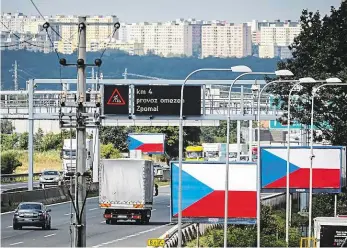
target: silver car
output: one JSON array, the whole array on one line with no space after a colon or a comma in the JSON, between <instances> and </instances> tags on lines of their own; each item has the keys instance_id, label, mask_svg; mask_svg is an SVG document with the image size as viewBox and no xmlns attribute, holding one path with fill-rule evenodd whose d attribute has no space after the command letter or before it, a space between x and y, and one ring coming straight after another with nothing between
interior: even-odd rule
<instances>
[{"instance_id":1,"label":"silver car","mask_svg":"<svg viewBox=\"0 0 347 248\"><path fill-rule=\"evenodd\" d=\"M47 209L45 205L39 202L23 202L18 205L18 206L14 213L13 220L13 229L15 230L20 229L24 226L31 226L40 227L44 230L48 230L51 229L51 217L49 214L50 211L51 213L51 209Z\"/></svg>"},{"instance_id":2,"label":"silver car","mask_svg":"<svg viewBox=\"0 0 347 248\"><path fill-rule=\"evenodd\" d=\"M63 179L59 171L55 170L44 170L40 176L39 180L39 184L41 188L47 185L60 185L63 183Z\"/></svg>"}]
</instances>

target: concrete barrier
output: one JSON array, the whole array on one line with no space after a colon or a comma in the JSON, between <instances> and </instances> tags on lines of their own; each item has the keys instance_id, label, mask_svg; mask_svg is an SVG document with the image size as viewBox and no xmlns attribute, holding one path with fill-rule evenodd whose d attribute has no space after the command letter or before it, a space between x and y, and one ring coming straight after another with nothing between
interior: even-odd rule
<instances>
[{"instance_id":1,"label":"concrete barrier","mask_svg":"<svg viewBox=\"0 0 347 248\"><path fill-rule=\"evenodd\" d=\"M14 209L18 204L22 202L29 201L41 202L45 204L49 204L71 200L67 193L68 191L67 187L63 186L58 187L53 187L42 189L35 190L31 191L21 191L5 193L1 193L1 207L6 210L10 209ZM99 188L99 183L92 183L89 189L90 193L94 193L98 192ZM74 195L74 192L71 193Z\"/></svg>"}]
</instances>

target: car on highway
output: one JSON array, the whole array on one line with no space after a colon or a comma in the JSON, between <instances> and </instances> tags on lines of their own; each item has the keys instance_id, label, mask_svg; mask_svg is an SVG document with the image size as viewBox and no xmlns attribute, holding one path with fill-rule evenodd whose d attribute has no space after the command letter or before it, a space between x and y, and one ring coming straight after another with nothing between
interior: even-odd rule
<instances>
[{"instance_id":1,"label":"car on highway","mask_svg":"<svg viewBox=\"0 0 347 248\"><path fill-rule=\"evenodd\" d=\"M37 202L23 202L18 205L18 206L14 212L13 221L13 229L15 230L22 229L23 226L31 226L40 227L44 230L48 230L51 229L51 217L49 213L52 209L47 209L45 205L43 203Z\"/></svg>"},{"instance_id":2,"label":"car on highway","mask_svg":"<svg viewBox=\"0 0 347 248\"><path fill-rule=\"evenodd\" d=\"M40 174L39 183L40 188L44 188L47 185L58 185L60 186L63 182L63 178L59 171L57 170L45 170Z\"/></svg>"}]
</instances>

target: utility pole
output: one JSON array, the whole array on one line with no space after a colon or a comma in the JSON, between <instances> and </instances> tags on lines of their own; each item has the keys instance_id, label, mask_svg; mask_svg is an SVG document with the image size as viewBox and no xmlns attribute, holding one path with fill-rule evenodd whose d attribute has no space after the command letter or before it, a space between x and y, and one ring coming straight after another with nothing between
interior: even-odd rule
<instances>
[{"instance_id":1,"label":"utility pole","mask_svg":"<svg viewBox=\"0 0 347 248\"><path fill-rule=\"evenodd\" d=\"M18 82L18 67L17 62L15 59L15 64L13 65L14 67L14 76L13 74L14 80L14 90L17 91L18 91L19 87Z\"/></svg>"},{"instance_id":2,"label":"utility pole","mask_svg":"<svg viewBox=\"0 0 347 248\"><path fill-rule=\"evenodd\" d=\"M78 176L78 174L83 175L86 170L86 127L85 120L83 116L86 112L85 106L84 105L86 101L86 77L85 73L86 53L86 17L79 17L79 33L80 41L78 49L78 56L77 65L78 69L77 96L78 102L77 113L77 147L76 176L77 191L75 193L75 204L77 211L80 215L80 222L78 223L76 217L75 220L76 225L75 232L75 247L86 247L86 216L85 211L82 212L85 196L86 198L86 178L83 176Z\"/></svg>"}]
</instances>

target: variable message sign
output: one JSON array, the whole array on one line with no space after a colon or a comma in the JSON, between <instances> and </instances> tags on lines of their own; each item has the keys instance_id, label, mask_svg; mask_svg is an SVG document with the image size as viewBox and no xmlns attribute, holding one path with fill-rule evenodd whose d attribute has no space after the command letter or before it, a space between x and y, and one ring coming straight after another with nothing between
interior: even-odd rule
<instances>
[{"instance_id":1,"label":"variable message sign","mask_svg":"<svg viewBox=\"0 0 347 248\"><path fill-rule=\"evenodd\" d=\"M135 86L134 91L134 114L137 115L176 115L176 116L180 114L180 106L181 90L181 86L167 86L150 85L146 86ZM201 86L185 86L184 90L183 115L200 116L201 114Z\"/></svg>"},{"instance_id":2,"label":"variable message sign","mask_svg":"<svg viewBox=\"0 0 347 248\"><path fill-rule=\"evenodd\" d=\"M122 114L126 115L129 114L129 86L108 85L104 85L104 114Z\"/></svg>"}]
</instances>

